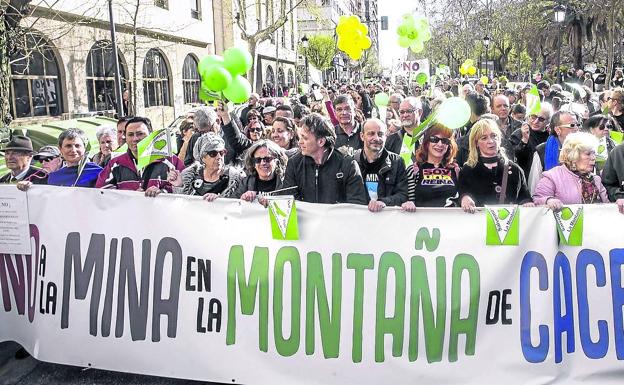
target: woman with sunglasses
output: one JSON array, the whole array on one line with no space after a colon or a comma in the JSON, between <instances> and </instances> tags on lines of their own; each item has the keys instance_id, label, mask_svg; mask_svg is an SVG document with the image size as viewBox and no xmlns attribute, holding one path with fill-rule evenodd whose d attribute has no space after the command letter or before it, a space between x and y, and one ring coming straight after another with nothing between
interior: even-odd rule
<instances>
[{"instance_id":1,"label":"woman with sunglasses","mask_svg":"<svg viewBox=\"0 0 624 385\"><path fill-rule=\"evenodd\" d=\"M232 196L250 202L254 201L259 193L269 193L282 188L287 159L283 149L271 141L263 139L254 143L246 153L244 163L247 176L242 180L237 189Z\"/></svg>"},{"instance_id":2,"label":"woman with sunglasses","mask_svg":"<svg viewBox=\"0 0 624 385\"><path fill-rule=\"evenodd\" d=\"M415 162L406 169L408 184L408 201L402 204L403 210L410 212L416 211L416 207L449 207L454 205L452 199L457 197L457 184L459 173L459 167L455 161L455 156L457 152L457 145L454 139L452 130L440 124L435 124L424 133L422 144L416 149Z\"/></svg>"},{"instance_id":3,"label":"woman with sunglasses","mask_svg":"<svg viewBox=\"0 0 624 385\"><path fill-rule=\"evenodd\" d=\"M613 124L611 118L599 114L591 116L583 122L583 131L591 133L598 139L599 143L596 152L596 170L599 174L608 158L608 154L615 148L616 144L610 137L609 131L613 129Z\"/></svg>"},{"instance_id":4,"label":"woman with sunglasses","mask_svg":"<svg viewBox=\"0 0 624 385\"><path fill-rule=\"evenodd\" d=\"M198 139L197 146L200 148L199 155L200 162L195 163L180 173L176 171L170 171L168 178L169 182L174 186L174 192L190 195L197 195L201 196L208 201L214 201L218 196L227 197L233 197L234 192L238 187L244 177L244 173L239 169L225 163L225 154L227 153L224 140L219 136L213 133L209 133L202 136Z\"/></svg>"},{"instance_id":5,"label":"woman with sunglasses","mask_svg":"<svg viewBox=\"0 0 624 385\"><path fill-rule=\"evenodd\" d=\"M458 189L461 207L465 212L474 213L477 206L481 206L493 204L519 204L530 207L534 206L528 190L523 171L517 164L508 159L501 145L502 133L496 122L490 119L481 119L474 124L469 135L469 155L466 163L459 173L458 184Z\"/></svg>"}]
</instances>

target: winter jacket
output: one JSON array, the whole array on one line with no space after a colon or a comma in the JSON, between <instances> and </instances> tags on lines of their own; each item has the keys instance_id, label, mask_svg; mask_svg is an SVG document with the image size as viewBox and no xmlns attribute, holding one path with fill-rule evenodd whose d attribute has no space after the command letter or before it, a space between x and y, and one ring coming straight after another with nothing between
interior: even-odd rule
<instances>
[{"instance_id":1,"label":"winter jacket","mask_svg":"<svg viewBox=\"0 0 624 385\"><path fill-rule=\"evenodd\" d=\"M203 195L209 192L218 194L222 197L231 198L237 198L240 196L235 196L235 192L245 176L244 172L240 169L235 167L226 165L221 176L220 181L223 186L216 191L208 189L204 180L204 171L205 167L201 163L197 162L184 170L181 175L182 182L182 186L173 188L173 192L177 194L194 195Z\"/></svg>"},{"instance_id":2,"label":"winter jacket","mask_svg":"<svg viewBox=\"0 0 624 385\"><path fill-rule=\"evenodd\" d=\"M496 167L489 169L483 163L479 162L473 167L466 165L460 171L458 183L458 189L460 200L466 195L471 196L477 206L499 204L499 193L502 189L502 181L503 177L504 161L501 159ZM507 161L509 164L509 172L504 203L507 204L521 204L532 201L531 197L528 191L523 171L518 165L511 161Z\"/></svg>"},{"instance_id":3,"label":"winter jacket","mask_svg":"<svg viewBox=\"0 0 624 385\"><path fill-rule=\"evenodd\" d=\"M545 204L548 198L554 198L558 199L564 204L583 204L581 190L581 181L579 176L571 171L564 165L559 165L543 173L541 178L536 187L533 196L533 200L535 204L541 205ZM599 192L600 200L594 203L608 202L607 194L606 190L602 184L599 176L595 175L594 182Z\"/></svg>"},{"instance_id":4,"label":"winter jacket","mask_svg":"<svg viewBox=\"0 0 624 385\"><path fill-rule=\"evenodd\" d=\"M326 203L330 204L339 203L367 204L368 200L361 173L356 161L351 157L331 148L327 159L318 166L312 158L299 153L289 159L286 170L283 188L294 187L298 188L283 192L283 195L294 195L296 199L313 203Z\"/></svg>"},{"instance_id":5,"label":"winter jacket","mask_svg":"<svg viewBox=\"0 0 624 385\"><path fill-rule=\"evenodd\" d=\"M123 190L145 190L150 187L155 186L161 190L171 193L172 187L168 180L168 174L171 168L181 171L184 169L184 163L175 155L158 160L151 163L139 174L132 154L129 149L125 154L116 157L111 160L100 174L95 185L98 188L113 188Z\"/></svg>"},{"instance_id":6,"label":"winter jacket","mask_svg":"<svg viewBox=\"0 0 624 385\"><path fill-rule=\"evenodd\" d=\"M541 143L545 143L548 138L549 134L548 130L542 132L529 129L529 137L527 143L522 142L522 134L521 129L516 129L512 134L510 140L512 144L517 164L522 168L526 176L528 176L530 171L533 160L533 155L537 148Z\"/></svg>"},{"instance_id":7,"label":"winter jacket","mask_svg":"<svg viewBox=\"0 0 624 385\"><path fill-rule=\"evenodd\" d=\"M385 156L384 163L377 174L378 178L378 186L377 188L378 200L389 206L398 206L407 201L407 182L405 164L398 154L388 152L384 148ZM358 151L353 155L358 164L361 171L365 170L367 163L363 149ZM366 194L369 202L371 197Z\"/></svg>"},{"instance_id":8,"label":"winter jacket","mask_svg":"<svg viewBox=\"0 0 624 385\"><path fill-rule=\"evenodd\" d=\"M619 144L610 152L602 172L602 182L607 191L609 199L613 202L619 199L624 199L624 144Z\"/></svg>"},{"instance_id":9,"label":"winter jacket","mask_svg":"<svg viewBox=\"0 0 624 385\"><path fill-rule=\"evenodd\" d=\"M245 193L249 191L254 191L259 192L256 188L257 175L248 175L241 180L238 184L236 188L231 195L232 198L239 198ZM280 190L283 186L283 176L275 175L276 180L275 190Z\"/></svg>"},{"instance_id":10,"label":"winter jacket","mask_svg":"<svg viewBox=\"0 0 624 385\"><path fill-rule=\"evenodd\" d=\"M351 135L349 135L342 129L340 125L335 126L336 139L335 148L339 149L344 146L353 150L349 152L352 154L363 147L363 142L360 136L360 133L362 129L362 125L356 121L354 124L354 128Z\"/></svg>"}]
</instances>

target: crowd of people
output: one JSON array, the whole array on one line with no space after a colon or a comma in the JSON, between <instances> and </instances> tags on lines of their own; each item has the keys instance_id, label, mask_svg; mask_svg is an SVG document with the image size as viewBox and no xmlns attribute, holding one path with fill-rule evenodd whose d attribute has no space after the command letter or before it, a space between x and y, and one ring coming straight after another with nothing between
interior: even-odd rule
<instances>
[{"instance_id":1,"label":"crowd of people","mask_svg":"<svg viewBox=\"0 0 624 385\"><path fill-rule=\"evenodd\" d=\"M611 130L621 132L624 125L624 90L620 88L595 92L586 85L566 89L543 80L536 83L541 101L539 110L527 108L527 94L532 84L508 86L476 80L443 78L433 85L396 85L384 80L361 84L339 84L315 87L305 94L277 97L252 95L246 104L237 108L223 102L191 110L179 127L177 151L142 168L137 167L138 144L153 131L149 119L137 116L120 118L116 127L101 127L97 133L100 151L87 159L87 137L81 129L71 128L60 134L57 146L45 146L35 153L29 137L14 135L4 150L9 173L0 179L0 183L15 183L19 189L26 190L33 184L130 190L139 191L150 197L171 193L201 196L208 202L225 197L266 204L266 195L293 195L296 199L313 203L348 203L366 205L372 213L391 205L408 212L417 211L419 207L459 207L472 214L479 206L495 204L543 205L558 211L565 205L615 202L620 212L624 213L624 144L617 145L610 137ZM419 125L448 98L456 96L464 98L472 113L466 126L453 130L435 121L417 141L412 139ZM375 106L375 95L381 92L389 94L388 106ZM127 152L114 151L125 143Z\"/></svg>"}]
</instances>

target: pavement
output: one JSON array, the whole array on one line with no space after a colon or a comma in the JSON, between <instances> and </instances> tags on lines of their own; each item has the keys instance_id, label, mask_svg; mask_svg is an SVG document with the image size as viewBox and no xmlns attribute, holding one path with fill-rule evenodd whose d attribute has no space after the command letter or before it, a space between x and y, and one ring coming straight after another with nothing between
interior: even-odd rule
<instances>
[{"instance_id":1,"label":"pavement","mask_svg":"<svg viewBox=\"0 0 624 385\"><path fill-rule=\"evenodd\" d=\"M193 381L115 372L95 369L88 369L72 366L55 364L43 362L30 357L19 360L15 358L15 354L21 346L13 342L0 342L0 385L104 385L212 385L220 385L215 383Z\"/></svg>"}]
</instances>

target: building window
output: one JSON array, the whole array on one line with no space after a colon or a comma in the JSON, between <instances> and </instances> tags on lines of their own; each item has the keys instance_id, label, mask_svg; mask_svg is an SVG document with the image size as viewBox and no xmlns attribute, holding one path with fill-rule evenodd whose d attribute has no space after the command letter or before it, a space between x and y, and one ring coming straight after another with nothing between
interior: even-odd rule
<instances>
[{"instance_id":1,"label":"building window","mask_svg":"<svg viewBox=\"0 0 624 385\"><path fill-rule=\"evenodd\" d=\"M41 36L33 33L26 33L18 44L19 48L10 56L11 70L11 113L14 118L23 118L43 116L58 116L62 114L61 82L59 71L59 64L50 44Z\"/></svg>"},{"instance_id":2,"label":"building window","mask_svg":"<svg viewBox=\"0 0 624 385\"><path fill-rule=\"evenodd\" d=\"M201 20L201 0L190 0L191 2L191 17L198 20Z\"/></svg>"},{"instance_id":3,"label":"building window","mask_svg":"<svg viewBox=\"0 0 624 385\"><path fill-rule=\"evenodd\" d=\"M277 71L277 82L279 86L285 86L285 77L283 69L280 66Z\"/></svg>"},{"instance_id":4,"label":"building window","mask_svg":"<svg viewBox=\"0 0 624 385\"><path fill-rule=\"evenodd\" d=\"M106 40L102 40L95 43L90 50L86 61L87 92L89 111L114 111L116 106L115 79L115 65L111 41ZM118 56L120 67L120 76L122 80L122 89L125 88L126 73L122 65L122 58Z\"/></svg>"},{"instance_id":5,"label":"building window","mask_svg":"<svg viewBox=\"0 0 624 385\"><path fill-rule=\"evenodd\" d=\"M143 80L144 102L145 107L160 106L171 106L170 100L169 83L170 83L169 74L165 59L159 50L155 49L150 49L146 55L143 67Z\"/></svg>"},{"instance_id":6,"label":"building window","mask_svg":"<svg viewBox=\"0 0 624 385\"><path fill-rule=\"evenodd\" d=\"M295 87L294 76L292 69L289 69L288 72L288 87L291 88Z\"/></svg>"},{"instance_id":7,"label":"building window","mask_svg":"<svg viewBox=\"0 0 624 385\"><path fill-rule=\"evenodd\" d=\"M265 83L269 85L275 85L275 77L273 69L270 65L268 67L267 65L266 78Z\"/></svg>"},{"instance_id":8,"label":"building window","mask_svg":"<svg viewBox=\"0 0 624 385\"><path fill-rule=\"evenodd\" d=\"M184 100L184 104L199 103L199 99L198 96L200 87L201 79L197 69L198 63L196 59L191 55L187 55L184 62L183 67L183 80Z\"/></svg>"},{"instance_id":9,"label":"building window","mask_svg":"<svg viewBox=\"0 0 624 385\"><path fill-rule=\"evenodd\" d=\"M168 9L168 0L154 0L155 7L156 6L164 9Z\"/></svg>"}]
</instances>

